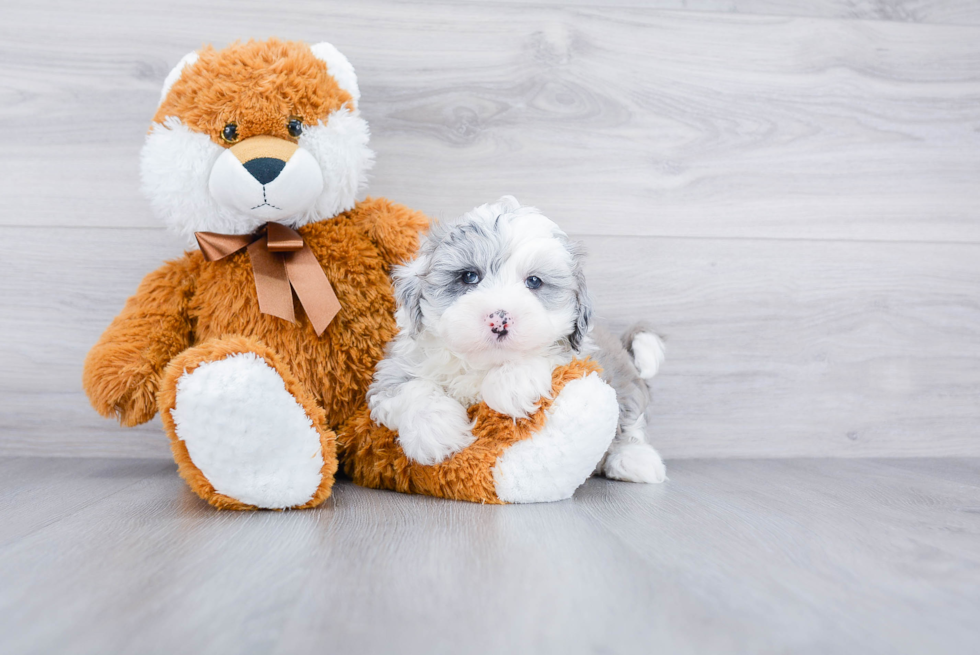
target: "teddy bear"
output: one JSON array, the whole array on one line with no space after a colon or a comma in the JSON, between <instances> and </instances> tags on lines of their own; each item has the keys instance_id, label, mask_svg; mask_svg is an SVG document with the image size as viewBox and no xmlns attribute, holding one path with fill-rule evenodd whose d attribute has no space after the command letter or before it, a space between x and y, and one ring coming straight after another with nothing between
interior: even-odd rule
<instances>
[{"instance_id":1,"label":"teddy bear","mask_svg":"<svg viewBox=\"0 0 980 655\"><path fill-rule=\"evenodd\" d=\"M330 43L309 44L271 39L198 50L185 56L167 76L140 158L142 189L157 216L187 243L188 252L147 275L85 359L83 385L95 410L130 427L149 421L159 411L181 476L198 496L219 509L295 509L316 507L329 497L339 468L362 486L486 503L546 501L569 497L594 469L614 435L617 410L615 393L595 375L597 364L585 358L554 370L552 392L529 417L513 421L480 404L469 409L475 441L438 464L423 465L404 456L393 433L371 422L364 396L387 343L397 332L391 268L412 258L429 221L425 215L380 197L357 200L374 160L354 68Z\"/></svg>"}]
</instances>

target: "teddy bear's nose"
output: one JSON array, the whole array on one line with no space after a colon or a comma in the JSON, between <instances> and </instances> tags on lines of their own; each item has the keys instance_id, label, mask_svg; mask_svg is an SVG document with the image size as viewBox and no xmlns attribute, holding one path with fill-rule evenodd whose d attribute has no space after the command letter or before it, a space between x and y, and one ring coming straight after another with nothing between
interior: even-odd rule
<instances>
[{"instance_id":1,"label":"teddy bear's nose","mask_svg":"<svg viewBox=\"0 0 980 655\"><path fill-rule=\"evenodd\" d=\"M278 176L285 166L286 162L281 159L269 157L259 157L251 160L243 164L245 168L260 184L264 185L274 180Z\"/></svg>"}]
</instances>

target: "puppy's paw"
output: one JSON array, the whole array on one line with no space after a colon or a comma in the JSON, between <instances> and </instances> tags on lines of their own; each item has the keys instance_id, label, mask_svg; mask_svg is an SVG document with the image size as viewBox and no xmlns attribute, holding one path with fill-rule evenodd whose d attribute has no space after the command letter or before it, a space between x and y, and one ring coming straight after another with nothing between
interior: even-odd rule
<instances>
[{"instance_id":1,"label":"puppy's paw","mask_svg":"<svg viewBox=\"0 0 980 655\"><path fill-rule=\"evenodd\" d=\"M647 443L633 443L613 444L610 448L602 467L602 473L605 477L622 481L642 483L662 483L666 478L666 470L665 465L657 451Z\"/></svg>"},{"instance_id":2,"label":"puppy's paw","mask_svg":"<svg viewBox=\"0 0 980 655\"><path fill-rule=\"evenodd\" d=\"M547 361L542 358L534 358L518 363L509 363L491 370L486 375L481 386L481 394L484 402L493 410L514 418L524 418L535 411L541 398L550 396L552 384L551 369Z\"/></svg>"},{"instance_id":3,"label":"puppy's paw","mask_svg":"<svg viewBox=\"0 0 980 655\"><path fill-rule=\"evenodd\" d=\"M424 405L403 416L398 427L398 442L407 457L423 465L434 465L472 444L475 439L471 431L473 426L469 420L466 411L461 404L447 396L430 396Z\"/></svg>"}]
</instances>

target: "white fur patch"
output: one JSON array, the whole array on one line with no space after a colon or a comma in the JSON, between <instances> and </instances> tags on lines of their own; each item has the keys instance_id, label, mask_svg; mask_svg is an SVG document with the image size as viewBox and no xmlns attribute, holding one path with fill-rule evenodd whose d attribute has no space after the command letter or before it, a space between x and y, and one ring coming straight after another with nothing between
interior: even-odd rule
<instances>
[{"instance_id":1,"label":"white fur patch","mask_svg":"<svg viewBox=\"0 0 980 655\"><path fill-rule=\"evenodd\" d=\"M310 48L315 57L326 63L328 72L336 81L341 88L349 93L356 104L360 98L360 93L354 68L346 57L330 43L322 42L314 45Z\"/></svg>"},{"instance_id":2,"label":"white fur patch","mask_svg":"<svg viewBox=\"0 0 980 655\"><path fill-rule=\"evenodd\" d=\"M186 445L192 460L218 492L245 503L263 508L280 509L302 505L312 498L322 479L323 459L319 435L303 408L287 390L280 375L263 360L252 353L234 355L219 361L204 363L190 373L186 373L178 380L175 407L172 414L177 435Z\"/></svg>"},{"instance_id":3,"label":"white fur patch","mask_svg":"<svg viewBox=\"0 0 980 655\"><path fill-rule=\"evenodd\" d=\"M587 377L569 382L563 389L549 411L546 426L531 438L513 445L498 459L493 471L496 493L502 501L514 503L547 502L569 498L594 470L615 435L619 409L614 390L599 378L598 374L592 373Z\"/></svg>"},{"instance_id":4,"label":"white fur patch","mask_svg":"<svg viewBox=\"0 0 980 655\"><path fill-rule=\"evenodd\" d=\"M162 104L173 85L179 80L184 68L193 64L198 60L199 56L195 50L186 54L174 67L168 74L165 80L161 91L160 104Z\"/></svg>"},{"instance_id":5,"label":"white fur patch","mask_svg":"<svg viewBox=\"0 0 980 655\"><path fill-rule=\"evenodd\" d=\"M623 481L641 483L662 483L666 478L666 467L658 452L650 445L646 443L630 442L614 443L610 448L605 460L602 471L605 476L609 478Z\"/></svg>"},{"instance_id":6,"label":"white fur patch","mask_svg":"<svg viewBox=\"0 0 980 655\"><path fill-rule=\"evenodd\" d=\"M484 402L495 411L516 418L523 418L536 411L542 397L550 397L552 382L552 365L547 357L530 357L524 360L506 363L487 372L481 386L481 395Z\"/></svg>"},{"instance_id":7,"label":"white fur patch","mask_svg":"<svg viewBox=\"0 0 980 655\"><path fill-rule=\"evenodd\" d=\"M214 200L208 188L212 167L225 150L211 141L207 135L191 131L177 117L168 117L163 124L153 124L142 149L140 158L142 191L149 200L154 213L171 229L186 240L190 247L195 248L194 231L213 231L223 233L235 233L240 224L240 217Z\"/></svg>"},{"instance_id":8,"label":"white fur patch","mask_svg":"<svg viewBox=\"0 0 980 655\"><path fill-rule=\"evenodd\" d=\"M309 151L320 166L324 181L323 190L312 207L298 225L289 225L295 228L314 221L333 217L354 207L359 192L367 185L368 173L374 164L375 153L369 148L370 131L367 123L361 116L359 110L343 107L330 115L327 120L314 125L306 126L299 140L299 146Z\"/></svg>"},{"instance_id":9,"label":"white fur patch","mask_svg":"<svg viewBox=\"0 0 980 655\"><path fill-rule=\"evenodd\" d=\"M648 332L641 332L633 337L632 346L633 358L641 379L650 379L656 375L665 358L665 344L658 335Z\"/></svg>"},{"instance_id":10,"label":"white fur patch","mask_svg":"<svg viewBox=\"0 0 980 655\"><path fill-rule=\"evenodd\" d=\"M372 396L369 401L372 419L376 422L398 432L398 442L407 457L423 465L434 465L470 445L475 439L471 431L473 427L467 415L466 409L437 386L425 380L413 380L403 385L396 396Z\"/></svg>"}]
</instances>

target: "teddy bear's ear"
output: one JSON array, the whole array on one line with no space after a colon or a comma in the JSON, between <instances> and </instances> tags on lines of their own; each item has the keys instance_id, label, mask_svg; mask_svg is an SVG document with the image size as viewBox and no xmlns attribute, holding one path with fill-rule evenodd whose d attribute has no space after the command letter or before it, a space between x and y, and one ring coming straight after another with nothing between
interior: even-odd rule
<instances>
[{"instance_id":1,"label":"teddy bear's ear","mask_svg":"<svg viewBox=\"0 0 980 655\"><path fill-rule=\"evenodd\" d=\"M198 54L195 50L184 56L169 73L165 79L161 93L160 102L161 104L164 100L172 87L180 77L184 68L196 62L198 58Z\"/></svg>"},{"instance_id":2,"label":"teddy bear's ear","mask_svg":"<svg viewBox=\"0 0 980 655\"><path fill-rule=\"evenodd\" d=\"M359 101L360 94L354 69L347 58L329 42L321 42L311 46L311 50L316 57L326 63L329 74L335 79L339 86L351 95L356 105Z\"/></svg>"}]
</instances>

